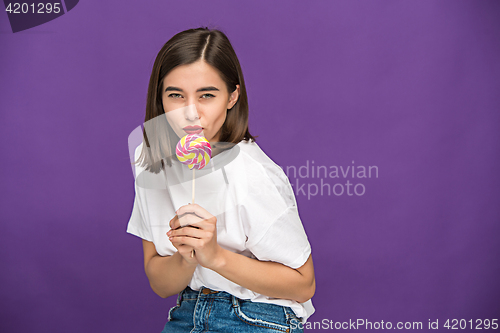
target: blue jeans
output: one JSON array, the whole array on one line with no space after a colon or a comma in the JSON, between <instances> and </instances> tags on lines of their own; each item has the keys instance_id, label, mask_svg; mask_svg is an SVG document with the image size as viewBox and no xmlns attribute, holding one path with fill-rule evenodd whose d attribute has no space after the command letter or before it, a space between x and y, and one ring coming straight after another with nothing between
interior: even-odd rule
<instances>
[{"instance_id":1,"label":"blue jeans","mask_svg":"<svg viewBox=\"0 0 500 333\"><path fill-rule=\"evenodd\" d=\"M220 332L235 333L258 332L272 332L303 333L303 329L299 329L300 318L297 317L291 308L273 304L255 302L240 299L224 291L216 291L203 287L196 291L187 286L178 296L176 305L169 310L168 319L162 333L173 332L177 333L188 332Z\"/></svg>"}]
</instances>

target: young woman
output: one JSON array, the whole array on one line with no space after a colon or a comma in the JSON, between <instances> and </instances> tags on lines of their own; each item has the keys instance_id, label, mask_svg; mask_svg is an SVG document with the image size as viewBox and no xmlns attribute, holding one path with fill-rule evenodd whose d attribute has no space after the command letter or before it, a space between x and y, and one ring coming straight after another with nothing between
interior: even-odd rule
<instances>
[{"instance_id":1,"label":"young woman","mask_svg":"<svg viewBox=\"0 0 500 333\"><path fill-rule=\"evenodd\" d=\"M315 279L310 245L298 214L295 197L288 179L281 168L262 151L248 130L248 104L243 76L238 59L227 37L221 31L199 28L179 32L165 44L156 57L149 84L143 142L135 151L136 169L135 200L127 232L143 238L144 268L153 291L163 298L178 294L177 303L170 311L163 332L302 332L301 326L314 311L311 300L315 291ZM175 147L180 138L193 133L203 135L212 145L212 158L204 169L195 171L196 203L191 204L193 172L175 158Z\"/></svg>"}]
</instances>

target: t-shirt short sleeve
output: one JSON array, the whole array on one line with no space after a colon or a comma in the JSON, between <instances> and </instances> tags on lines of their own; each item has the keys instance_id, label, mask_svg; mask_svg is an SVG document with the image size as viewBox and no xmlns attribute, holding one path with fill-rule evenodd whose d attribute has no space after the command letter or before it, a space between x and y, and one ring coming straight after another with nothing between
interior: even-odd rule
<instances>
[{"instance_id":1,"label":"t-shirt short sleeve","mask_svg":"<svg viewBox=\"0 0 500 333\"><path fill-rule=\"evenodd\" d=\"M257 171L247 170L249 193L239 210L245 226L247 238L246 247L257 259L264 261L273 261L281 263L295 269L301 267L307 260L311 252L311 247L299 216L293 191L287 177L279 167L266 165L257 176ZM254 166L253 170L258 170Z\"/></svg>"},{"instance_id":2,"label":"t-shirt short sleeve","mask_svg":"<svg viewBox=\"0 0 500 333\"><path fill-rule=\"evenodd\" d=\"M145 220L141 204L141 190L137 183L137 177L144 169L137 164L135 164L135 180L134 185L135 191L135 195L132 212L128 224L127 229L127 233L129 233L151 242L153 241L151 230L148 224ZM135 153L135 160L136 162L142 150L142 144L136 148Z\"/></svg>"},{"instance_id":3,"label":"t-shirt short sleeve","mask_svg":"<svg viewBox=\"0 0 500 333\"><path fill-rule=\"evenodd\" d=\"M247 247L257 259L265 261L272 261L279 262L294 269L301 267L307 260L311 253L311 248L297 211L297 207L288 207L271 225L260 239L248 242Z\"/></svg>"},{"instance_id":4,"label":"t-shirt short sleeve","mask_svg":"<svg viewBox=\"0 0 500 333\"><path fill-rule=\"evenodd\" d=\"M146 224L142 215L140 208L140 203L137 193L136 194L134 201L132 213L128 223L127 229L127 233L129 233L151 242L153 241L150 228Z\"/></svg>"}]
</instances>

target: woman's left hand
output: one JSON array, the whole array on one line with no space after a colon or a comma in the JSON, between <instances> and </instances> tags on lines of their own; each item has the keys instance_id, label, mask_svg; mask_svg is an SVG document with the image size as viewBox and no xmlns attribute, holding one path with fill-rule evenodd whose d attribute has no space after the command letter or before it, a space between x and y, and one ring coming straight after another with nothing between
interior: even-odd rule
<instances>
[{"instance_id":1,"label":"woman's left hand","mask_svg":"<svg viewBox=\"0 0 500 333\"><path fill-rule=\"evenodd\" d=\"M179 208L176 213L179 219L173 219L171 223L171 229L167 234L170 240L174 244L185 244L193 247L195 251L195 257L201 266L208 268L213 268L218 264L222 249L217 242L217 229L216 225L217 219L203 208L197 204L189 204Z\"/></svg>"}]
</instances>

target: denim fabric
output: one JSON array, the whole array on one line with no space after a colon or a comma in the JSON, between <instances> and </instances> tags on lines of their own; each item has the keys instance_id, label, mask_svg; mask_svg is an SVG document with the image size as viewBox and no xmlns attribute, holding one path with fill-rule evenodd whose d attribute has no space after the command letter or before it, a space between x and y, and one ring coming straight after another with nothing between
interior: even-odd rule
<instances>
[{"instance_id":1,"label":"denim fabric","mask_svg":"<svg viewBox=\"0 0 500 333\"><path fill-rule=\"evenodd\" d=\"M298 328L300 321L291 308L273 304L254 302L240 299L224 291L215 291L203 287L196 291L187 286L178 296L176 305L169 310L168 319L162 333L173 332L177 333L190 332L194 333L199 332L243 333L248 332L276 332L303 333L303 330Z\"/></svg>"}]
</instances>

